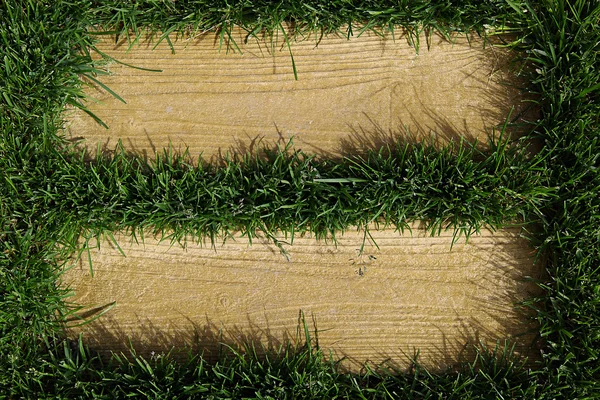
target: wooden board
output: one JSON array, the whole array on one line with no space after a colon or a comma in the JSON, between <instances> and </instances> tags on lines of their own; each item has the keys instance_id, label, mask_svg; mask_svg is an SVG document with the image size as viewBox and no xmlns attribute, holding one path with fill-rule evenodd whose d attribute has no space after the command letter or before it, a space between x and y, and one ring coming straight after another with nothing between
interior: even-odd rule
<instances>
[{"instance_id":1,"label":"wooden board","mask_svg":"<svg viewBox=\"0 0 600 400\"><path fill-rule=\"evenodd\" d=\"M471 346L481 343L493 348L497 341L515 340L517 353L537 357L529 348L536 341L537 325L514 303L535 294L537 288L525 277L540 277L541 267L533 264L533 253L516 227L493 233L485 230L466 244L462 239L451 249L451 231L432 238L414 224L412 235L388 229L371 232L378 247L369 242L360 255L363 233L352 231L339 238L337 246L307 237L296 237L292 245L285 245L289 260L268 240L255 240L251 247L244 237L214 246L188 243L186 249L147 237L144 244L133 243L130 237L116 235L125 257L108 241L101 242L100 248L92 250L93 278L85 256L63 275L63 283L75 291L71 301L85 306L80 314L89 317L109 309L94 323L68 331L73 338L83 331L85 341L100 351L126 351L130 340L140 354L167 352L172 346L180 348L186 345L210 358L216 354L220 343L231 345L252 342L273 349L289 341L297 343L298 313L303 312L314 336L315 322L319 344L327 353L330 349L345 369L358 370L366 362L376 365L386 362L401 368L408 367L416 351L420 351L420 361L430 368L441 369L474 356Z\"/></svg>"},{"instance_id":2,"label":"wooden board","mask_svg":"<svg viewBox=\"0 0 600 400\"><path fill-rule=\"evenodd\" d=\"M328 157L353 153L394 141L400 136L416 141L428 140L441 144L461 138L485 143L495 127L504 123L514 105L513 117L526 107L510 66L511 55L506 50L485 46L481 38L455 37L452 44L437 36L431 37L429 50L424 36L418 53L399 32L381 37L369 31L349 39L339 36L311 37L292 43L291 48L298 75L295 81L289 50L281 38L246 38L246 32L236 28L232 34L240 51L225 44L219 50L219 37L213 32L175 42L175 55L165 41L156 46L152 40L130 48L124 40L116 44L114 37L104 37L97 48L123 62L144 68L161 69L160 73L137 70L114 63L108 66L112 76L101 76L100 80L125 99L124 105L98 86L87 89L87 93L99 101L88 103L90 109L111 128L106 130L81 111L68 113L67 135L74 140L85 139L85 144L95 151L98 144L106 150L113 150L119 138L129 151L149 157L171 144L178 152L188 147L194 161L202 153L207 160L218 161L227 153L241 153L257 150L258 144L286 143L293 136L296 148Z\"/></svg>"}]
</instances>

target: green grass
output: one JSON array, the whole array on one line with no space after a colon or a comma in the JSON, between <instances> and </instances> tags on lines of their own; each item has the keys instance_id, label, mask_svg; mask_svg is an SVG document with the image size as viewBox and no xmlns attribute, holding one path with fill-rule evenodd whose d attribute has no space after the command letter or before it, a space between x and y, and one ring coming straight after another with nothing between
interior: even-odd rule
<instances>
[{"instance_id":1,"label":"green grass","mask_svg":"<svg viewBox=\"0 0 600 400\"><path fill-rule=\"evenodd\" d=\"M600 170L600 66L599 1L526 1L322 1L172 1L7 0L0 7L0 398L110 398L132 396L143 398L211 397L216 398L597 398L600 392ZM193 354L185 363L166 357L102 360L81 343L64 340L67 293L56 284L62 261L77 250L77 239L120 230L140 233L146 228L173 233L173 241L189 235L214 239L239 229L251 236L257 231L296 233L310 231L321 237L332 237L350 226L377 223L403 228L414 219L425 220L433 234L446 225L467 236L484 226L499 228L509 223L537 224L530 240L547 259L548 280L539 283L544 294L525 302L536 310L544 346L541 362L532 370L511 357L511 347L481 351L478 360L444 373L431 373L417 366L409 372L386 374L370 371L355 375L340 373L306 332L306 344L260 360L249 348L245 356L233 349L214 365ZM61 111L67 106L84 107L81 75L101 80L102 67L91 59L95 41L88 28L97 26L134 40L143 29L180 33L211 28L222 34L224 44L233 25L242 25L250 32L277 33L290 21L296 23L288 35L299 36L309 31L359 34L362 29L380 30L403 26L416 38L417 32L493 31L513 34L510 45L530 67L521 71L543 114L533 125L529 137L543 142L543 151L532 157L525 153L523 141L494 140L485 152L465 143L442 149L399 141L364 155L335 160L320 159L289 149L270 149L263 155L231 160L221 167L202 164L195 168L190 159L165 152L149 163L117 149L112 155L80 153L61 137Z\"/></svg>"}]
</instances>

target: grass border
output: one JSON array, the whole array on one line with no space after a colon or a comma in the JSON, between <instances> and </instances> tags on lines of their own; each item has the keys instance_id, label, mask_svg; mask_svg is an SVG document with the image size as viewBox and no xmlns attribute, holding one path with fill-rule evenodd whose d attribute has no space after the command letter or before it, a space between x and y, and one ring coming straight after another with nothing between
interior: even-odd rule
<instances>
[{"instance_id":1,"label":"grass border","mask_svg":"<svg viewBox=\"0 0 600 400\"><path fill-rule=\"evenodd\" d=\"M391 5L385 1L364 1L357 5L342 1L322 2L177 2L161 1L127 2L7 0L0 7L0 78L3 83L0 99L0 241L0 385L5 397L111 397L132 394L142 397L202 396L202 392L217 397L270 397L439 398L595 398L600 391L600 317L596 314L600 304L600 199L600 140L599 115L600 69L598 64L600 5L598 1L565 0L464 2L457 6L448 1L406 1ZM339 375L318 350L310 346L266 363L242 355L212 367L193 357L186 365L175 365L168 358L120 360L106 367L88 348L61 339L65 292L56 286L59 261L72 248L83 226L99 230L112 229L110 213L122 206L123 198L112 196L124 188L108 176L133 177L155 175L158 188L169 194L170 180L161 175L190 173L181 160L166 157L149 169L122 155L85 165L59 136L60 113L66 105L83 107L79 76L103 73L92 61L88 49L93 49L93 39L86 31L91 26L118 27L120 32L146 27L167 32L181 31L193 21L194 29L217 28L225 38L234 24L274 31L285 21L302 22L296 26L328 33L354 21L365 22L366 29L403 25L410 31L483 31L490 27L517 35L512 44L532 66L527 75L543 113L530 135L544 142L543 150L532 160L513 158L516 153L495 152L508 169L524 175L508 206L528 195L517 210L527 219L534 214L542 220L542 231L534 236L534 243L548 255L549 281L539 283L545 294L526 303L537 311L546 345L539 370L524 369L510 359L510 353L483 350L476 363L464 366L459 373L431 374L418 368L407 374L381 376L372 371L362 376ZM316 179L338 180L317 185L345 192L351 187L339 179L362 179L372 186L387 181L378 175L398 161L373 152L369 157L347 164L329 164L330 174ZM290 159L280 157L279 166L294 167L304 162L298 154ZM76 199L83 178L95 197ZM459 165L468 166L482 157L470 152ZM433 161L457 159L432 150ZM255 161L254 176L269 165ZM444 193L451 197L460 192L455 186ZM434 162L430 175L443 172ZM69 198L81 208L67 208ZM416 145L415 152L428 149ZM421 188L436 187L423 182Z\"/></svg>"}]
</instances>

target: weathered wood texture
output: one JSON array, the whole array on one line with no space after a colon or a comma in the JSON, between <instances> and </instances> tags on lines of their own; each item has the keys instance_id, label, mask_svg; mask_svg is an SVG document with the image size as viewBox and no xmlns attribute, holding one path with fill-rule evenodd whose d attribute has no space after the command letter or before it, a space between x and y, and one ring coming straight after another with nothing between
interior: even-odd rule
<instances>
[{"instance_id":1,"label":"weathered wood texture","mask_svg":"<svg viewBox=\"0 0 600 400\"><path fill-rule=\"evenodd\" d=\"M535 285L525 280L527 276L539 277L541 267L533 264L533 253L517 229L506 229L495 233L484 231L466 244L461 240L450 251L451 231L432 238L415 225L411 236L388 229L371 232L379 248L368 242L363 253L359 254L364 234L360 232L347 232L336 246L305 237L296 237L293 244L283 246L289 251L289 262L276 246L264 240L256 240L251 247L243 237L212 247L189 243L186 249L147 237L144 245L132 243L130 237L116 236L126 258L108 241L102 242L99 250L92 249L94 278L90 274L86 256L64 275L63 280L76 291L72 301L87 306L80 313L90 316L115 301L114 307L92 324L70 330L73 337L83 330L85 340L95 348L104 351L125 351L130 340L141 354L158 353L188 345L210 357L216 354L219 342L236 345L250 341L274 348L289 340L295 343L300 311L304 313L312 331L316 320L319 344L325 351L332 350L337 359L345 357L343 366L355 371L366 361L378 364L387 360L399 367L407 367L418 349L423 365L436 369L452 365L455 361L473 357L471 345L483 343L493 348L497 341L514 340L517 353L533 355L528 349L535 342L537 326L513 304L535 293Z\"/></svg>"},{"instance_id":2,"label":"weathered wood texture","mask_svg":"<svg viewBox=\"0 0 600 400\"><path fill-rule=\"evenodd\" d=\"M77 139L85 138L88 146L95 150L98 143L110 151L120 138L128 150L151 157L156 149L160 151L171 143L176 150L188 149L195 160L201 152L209 160L216 161L228 153L242 153L255 149L258 143L287 142L293 135L297 149L330 157L375 147L401 136L442 143L462 137L486 143L493 128L503 122L514 105L513 117L526 107L510 66L510 54L504 50L487 46L478 38L455 37L452 44L435 35L431 38L429 51L424 36L418 54L397 31L394 41L390 33L383 39L370 31L349 39L340 36L310 37L292 44L291 48L298 72L298 81L294 80L291 57L281 38L250 38L245 45L245 31L237 28L232 34L242 54L224 44L219 52L219 40L214 32L175 42L175 55L164 40L153 50L155 43L145 42L129 50L126 40L115 44L114 37L106 37L97 48L123 62L146 68L163 69L161 73L141 71L113 63L108 68L114 75L100 79L128 102L123 104L97 86L86 91L100 103L89 102L89 108L111 128L107 131L82 112L73 112L69 117L68 136Z\"/></svg>"}]
</instances>

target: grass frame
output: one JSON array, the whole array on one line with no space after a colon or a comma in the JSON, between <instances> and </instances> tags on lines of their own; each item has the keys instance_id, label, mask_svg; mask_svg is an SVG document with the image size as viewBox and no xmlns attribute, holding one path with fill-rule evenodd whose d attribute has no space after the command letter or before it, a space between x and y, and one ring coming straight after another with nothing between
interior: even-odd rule
<instances>
[{"instance_id":1,"label":"grass frame","mask_svg":"<svg viewBox=\"0 0 600 400\"><path fill-rule=\"evenodd\" d=\"M119 397L127 395L162 398L170 396L258 397L439 398L594 398L600 391L600 318L597 311L600 306L600 158L599 97L600 89L598 24L600 13L599 1L564 0L464 2L457 6L450 1L365 1L355 5L345 1L213 2L177 2L153 0L140 2L73 0L65 1L7 0L0 7L0 91L0 295L0 397ZM328 33L358 21L368 30L404 25L411 33L422 30L447 32L494 29L517 35L509 45L519 51L532 67L527 72L531 91L539 95L542 114L530 136L544 142L542 152L530 160L500 143L491 154L481 155L462 147L446 154L419 146L407 148L423 161L431 157L431 174L442 172L437 161L452 162L464 157L457 165L467 168L494 162L522 178L504 193L513 196L504 204L514 215L500 208L499 217L539 218L543 229L532 237L533 243L548 256L549 281L539 283L545 294L526 303L537 311L545 344L542 363L537 370L523 369L507 353L482 350L481 358L458 373L432 374L417 367L408 374L382 375L372 371L360 376L339 375L318 350L309 346L267 363L241 356L211 367L196 357L181 366L167 358L119 360L107 367L81 342L73 343L62 339L65 292L55 285L61 259L72 250L83 229L100 232L117 228L112 211L127 209L118 195L125 188L109 176L126 176L135 184L135 173L152 174L166 194L173 174L192 174L184 161L167 153L151 170L119 152L111 158L99 157L89 164L85 154L76 155L60 137L61 111L67 105L83 107L79 76L103 73L92 61L86 49L93 49L93 38L86 33L89 26L115 28L121 33L148 27L165 32L183 32L192 20L194 29L218 28L225 39L234 24L275 32L284 21L303 22L295 26ZM363 179L373 186L390 178L378 177L393 160L375 152L365 159L319 168L332 168L318 179L338 180L322 183L323 190L352 190L351 179ZM262 164L257 159L252 173L269 177L261 168L311 166L302 155L279 156L278 163ZM495 220L474 217L456 220L468 229ZM95 197L64 202L71 196L75 199L84 180ZM440 215L453 216L433 209L430 219L446 222ZM324 222L330 234L344 226ZM413 218L427 207L416 205ZM205 18L198 14L201 4L207 10ZM229 177L240 164L230 163ZM280 222L275 221L266 227L275 230ZM66 207L80 200L81 208ZM378 213L363 216L366 223ZM431 184L421 183L418 188L431 188ZM496 227L507 221L498 218Z\"/></svg>"}]
</instances>

